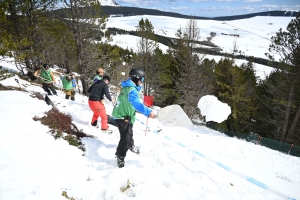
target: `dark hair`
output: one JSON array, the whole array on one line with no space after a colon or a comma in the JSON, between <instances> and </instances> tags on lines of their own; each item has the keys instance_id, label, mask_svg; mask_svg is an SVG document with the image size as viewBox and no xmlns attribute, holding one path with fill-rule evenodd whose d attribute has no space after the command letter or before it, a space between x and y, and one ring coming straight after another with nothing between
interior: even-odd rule
<instances>
[{"instance_id":1,"label":"dark hair","mask_svg":"<svg viewBox=\"0 0 300 200\"><path fill-rule=\"evenodd\" d=\"M66 79L69 83L70 81L71 83L72 79L70 76L66 75Z\"/></svg>"},{"instance_id":2,"label":"dark hair","mask_svg":"<svg viewBox=\"0 0 300 200\"><path fill-rule=\"evenodd\" d=\"M110 77L108 75L104 75L103 77L103 81L105 79L109 81L110 83Z\"/></svg>"},{"instance_id":3,"label":"dark hair","mask_svg":"<svg viewBox=\"0 0 300 200\"><path fill-rule=\"evenodd\" d=\"M48 64L47 64L43 64L43 66L45 69L50 67L49 66Z\"/></svg>"}]
</instances>

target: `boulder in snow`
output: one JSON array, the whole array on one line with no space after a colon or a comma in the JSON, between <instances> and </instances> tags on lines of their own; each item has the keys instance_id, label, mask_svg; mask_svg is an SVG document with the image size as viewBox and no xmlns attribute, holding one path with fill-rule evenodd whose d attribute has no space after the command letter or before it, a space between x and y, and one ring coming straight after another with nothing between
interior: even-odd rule
<instances>
[{"instance_id":1,"label":"boulder in snow","mask_svg":"<svg viewBox=\"0 0 300 200\"><path fill-rule=\"evenodd\" d=\"M171 105L160 109L157 114L157 117L160 122L164 125L169 126L179 126L186 127L191 126L193 125L191 121L186 114L179 105Z\"/></svg>"}]
</instances>

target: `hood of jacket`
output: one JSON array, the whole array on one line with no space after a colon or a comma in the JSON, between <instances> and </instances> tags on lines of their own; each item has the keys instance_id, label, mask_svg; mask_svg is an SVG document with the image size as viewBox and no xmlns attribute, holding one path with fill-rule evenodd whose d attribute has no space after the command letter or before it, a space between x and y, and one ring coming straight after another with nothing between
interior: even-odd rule
<instances>
[{"instance_id":1,"label":"hood of jacket","mask_svg":"<svg viewBox=\"0 0 300 200\"><path fill-rule=\"evenodd\" d=\"M138 90L136 91L140 91L142 87L143 86L136 86L134 82L133 82L130 78L122 82L121 86L123 87L121 88L126 87L134 87Z\"/></svg>"},{"instance_id":2,"label":"hood of jacket","mask_svg":"<svg viewBox=\"0 0 300 200\"><path fill-rule=\"evenodd\" d=\"M98 80L100 79L98 79L95 83L99 83L104 82L103 79Z\"/></svg>"}]
</instances>

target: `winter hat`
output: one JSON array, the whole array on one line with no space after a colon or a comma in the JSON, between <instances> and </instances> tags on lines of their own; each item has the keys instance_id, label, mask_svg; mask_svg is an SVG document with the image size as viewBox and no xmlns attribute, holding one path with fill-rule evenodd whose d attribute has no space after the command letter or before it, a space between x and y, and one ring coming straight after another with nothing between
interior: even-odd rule
<instances>
[{"instance_id":1,"label":"winter hat","mask_svg":"<svg viewBox=\"0 0 300 200\"><path fill-rule=\"evenodd\" d=\"M110 83L110 77L108 75L104 75L103 77L103 81L105 79L109 81Z\"/></svg>"},{"instance_id":2,"label":"winter hat","mask_svg":"<svg viewBox=\"0 0 300 200\"><path fill-rule=\"evenodd\" d=\"M138 85L138 84L139 79L142 83L144 80L144 78L145 74L143 70L141 69L137 69L136 68L132 69L129 73L129 76L133 82L137 85Z\"/></svg>"}]
</instances>

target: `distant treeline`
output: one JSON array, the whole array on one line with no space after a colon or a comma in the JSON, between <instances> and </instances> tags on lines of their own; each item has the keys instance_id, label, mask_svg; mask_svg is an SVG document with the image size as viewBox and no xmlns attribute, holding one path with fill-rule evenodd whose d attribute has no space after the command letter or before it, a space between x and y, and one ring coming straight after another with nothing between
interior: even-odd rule
<instances>
[{"instance_id":1,"label":"distant treeline","mask_svg":"<svg viewBox=\"0 0 300 200\"><path fill-rule=\"evenodd\" d=\"M101 6L101 9L105 15L109 16L113 15L126 16L147 15L164 16L171 17L188 19L192 18L194 19L209 20L214 20L223 21L244 19L253 17L258 16L283 16L287 17L291 16L296 17L300 12L296 12L276 11L270 11L254 13L242 15L229 16L215 17L210 18L208 17L201 17L201 12L197 13L197 16L183 15L178 13L168 12L161 11L153 9L149 9L133 7L123 7L105 6ZM65 18L66 17L66 9L62 8L64 9L60 9L52 11L51 14L61 17ZM80 10L87 9L92 9L88 7L86 8L79 8ZM84 11L79 12L84 14Z\"/></svg>"},{"instance_id":2,"label":"distant treeline","mask_svg":"<svg viewBox=\"0 0 300 200\"><path fill-rule=\"evenodd\" d=\"M211 48L207 48L203 47L194 49L196 53L197 52L202 54L215 55L229 57L233 57L233 56L232 54L221 52L222 50L216 45L210 42L206 41L197 41L198 42L195 43L203 45L212 47ZM275 61L271 63L270 60L262 58L251 56L242 55L238 54L239 55L235 55L234 54L234 58L246 60L251 62L268 66L275 68L277 68L279 64L279 63ZM158 42L165 45L170 47L173 48L175 47L173 41L177 39L171 38L155 34L157 41ZM137 31L127 31L122 29L114 28L108 28L109 33L114 35L118 34L121 35L125 35L127 34L139 37Z\"/></svg>"},{"instance_id":3,"label":"distant treeline","mask_svg":"<svg viewBox=\"0 0 300 200\"><path fill-rule=\"evenodd\" d=\"M276 11L270 11L254 13L242 15L229 16L215 17L211 18L207 17L201 17L201 12L197 13L197 16L184 15L176 13L170 12L166 12L153 9L149 9L133 7L121 7L105 6L101 6L101 8L105 14L109 16L112 15L135 16L133 15L149 15L164 16L180 18L190 19L191 17L195 19L212 20L217 20L221 21L226 20L233 20L244 19L253 17L258 16L292 16L296 17L300 12L296 12Z\"/></svg>"}]
</instances>

